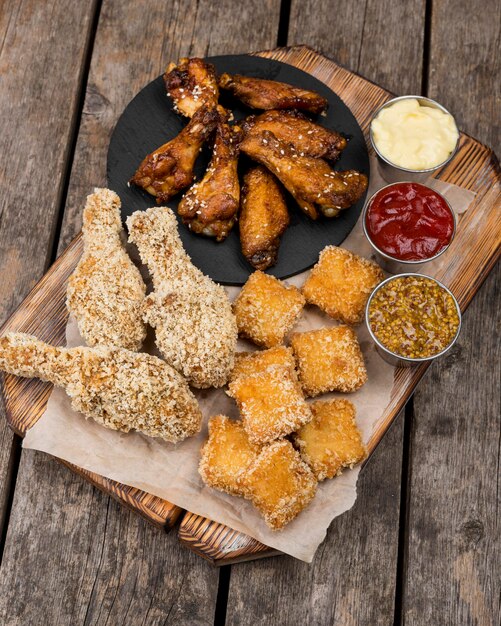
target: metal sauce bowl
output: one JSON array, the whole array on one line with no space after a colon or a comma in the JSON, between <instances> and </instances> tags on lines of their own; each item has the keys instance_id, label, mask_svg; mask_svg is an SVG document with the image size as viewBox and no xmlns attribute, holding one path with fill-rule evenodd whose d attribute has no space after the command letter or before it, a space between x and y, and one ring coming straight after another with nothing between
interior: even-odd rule
<instances>
[{"instance_id":1,"label":"metal sauce bowl","mask_svg":"<svg viewBox=\"0 0 501 626\"><path fill-rule=\"evenodd\" d=\"M399 181L399 183L392 183L381 188L374 193L366 202L362 214L362 223L364 234L374 251L377 263L387 272L394 274L404 273L410 270L416 270L426 264L434 260L443 254L450 246L456 234L456 215L447 199L434 188L426 187L442 198L448 207L453 217L453 231L449 243L436 254L426 259L415 260L402 260L392 256L379 249L371 239L366 226L366 216L372 202L376 195L382 191L391 187L395 184L403 184L417 181Z\"/></svg>"},{"instance_id":2,"label":"metal sauce bowl","mask_svg":"<svg viewBox=\"0 0 501 626\"><path fill-rule=\"evenodd\" d=\"M456 298L448 288L436 279L426 275L415 273L404 273L398 275L392 276L378 284L372 292L369 298L366 306L365 315L366 324L370 335L375 344L377 353L387 362L397 367L413 367L421 365L423 363L428 363L445 354L453 347L459 337L462 321L461 312ZM430 357L418 358L403 357L397 353L391 351L387 348L377 339L372 330L369 319L369 310L371 302L375 294L387 283L398 278L406 277L411 276L428 279L434 282L445 290L452 298L455 304L458 316L459 322L458 328L455 336L448 346L438 353Z\"/></svg>"},{"instance_id":3,"label":"metal sauce bowl","mask_svg":"<svg viewBox=\"0 0 501 626\"><path fill-rule=\"evenodd\" d=\"M380 153L374 140L372 128L372 122L379 114L384 109L401 100L410 99L416 99L420 104L439 109L452 117L457 129L458 129L456 121L454 117L447 109L434 100L425 97L413 95L407 95L394 98L386 102L377 109L372 117L370 125L370 140L377 157L379 172L386 182L400 182L404 180L414 182L422 182L426 180L435 172L449 163L456 153L459 147L460 135L458 130L458 138L455 147L447 159L441 163L431 168L422 170L415 170L402 167L395 164L390 161Z\"/></svg>"}]
</instances>

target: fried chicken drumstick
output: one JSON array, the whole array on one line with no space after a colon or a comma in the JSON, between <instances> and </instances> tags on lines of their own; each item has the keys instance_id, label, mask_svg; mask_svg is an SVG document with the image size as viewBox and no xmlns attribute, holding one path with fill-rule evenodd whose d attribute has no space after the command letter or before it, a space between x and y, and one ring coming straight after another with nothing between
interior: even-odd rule
<instances>
[{"instance_id":1,"label":"fried chicken drumstick","mask_svg":"<svg viewBox=\"0 0 501 626\"><path fill-rule=\"evenodd\" d=\"M242 124L242 128L247 135L259 134L264 131L271 131L277 139L291 144L298 153L315 158L323 158L331 162L335 162L347 145L346 139L337 132L314 123L301 113L297 111L290 111L270 110L258 116L249 116Z\"/></svg>"},{"instance_id":2,"label":"fried chicken drumstick","mask_svg":"<svg viewBox=\"0 0 501 626\"><path fill-rule=\"evenodd\" d=\"M256 78L240 75L230 75L224 72L219 79L219 87L230 92L245 104L251 108L268 110L273 109L294 109L307 111L316 114L323 112L328 106L327 100L315 92L310 91L281 82Z\"/></svg>"},{"instance_id":3,"label":"fried chicken drumstick","mask_svg":"<svg viewBox=\"0 0 501 626\"><path fill-rule=\"evenodd\" d=\"M175 110L188 117L192 118L198 109L205 105L208 109L215 109L218 104L219 91L214 66L199 58L181 58L178 64L170 63L163 77L167 91L167 95L173 100Z\"/></svg>"},{"instance_id":4,"label":"fried chicken drumstick","mask_svg":"<svg viewBox=\"0 0 501 626\"><path fill-rule=\"evenodd\" d=\"M202 415L196 400L182 376L159 358L118 348L96 347L57 348L42 342L32 336L20 333L10 333L0 338L0 370L16 375L30 378L35 377L62 387L71 399L73 408L108 428L125 432L134 429L152 437L159 437L167 441L177 442L195 434L200 430Z\"/></svg>"},{"instance_id":5,"label":"fried chicken drumstick","mask_svg":"<svg viewBox=\"0 0 501 626\"><path fill-rule=\"evenodd\" d=\"M148 266L152 279L154 290L145 300L145 320L155 329L157 346L167 362L180 372L195 386L200 388L219 387L225 384L233 367L237 336L236 321L224 288L216 284L193 265L180 240L174 213L169 208L152 208L145 211L136 211L127 221L131 241L137 245L143 263Z\"/></svg>"},{"instance_id":6,"label":"fried chicken drumstick","mask_svg":"<svg viewBox=\"0 0 501 626\"><path fill-rule=\"evenodd\" d=\"M253 267L260 270L264 270L276 263L281 236L289 224L288 210L283 192L276 178L265 168L261 166L257 166L250 169L245 175L242 190L242 199L239 223L241 248L244 256Z\"/></svg>"},{"instance_id":7,"label":"fried chicken drumstick","mask_svg":"<svg viewBox=\"0 0 501 626\"><path fill-rule=\"evenodd\" d=\"M183 197L178 206L178 213L192 232L216 238L217 241L222 241L227 237L235 222L240 202L240 188L237 170L239 149L238 145L241 137L238 127L231 127L221 118L218 124L212 158L209 164L206 174L200 182L193 185Z\"/></svg>"},{"instance_id":8,"label":"fried chicken drumstick","mask_svg":"<svg viewBox=\"0 0 501 626\"><path fill-rule=\"evenodd\" d=\"M188 124L176 137L145 157L130 182L144 189L149 193L157 198L157 204L166 202L183 189L190 185L194 178L193 170L195 162L203 144L215 128L219 118L218 110L203 106L196 111Z\"/></svg>"},{"instance_id":9,"label":"fried chicken drumstick","mask_svg":"<svg viewBox=\"0 0 501 626\"><path fill-rule=\"evenodd\" d=\"M136 351L140 349L146 334L146 327L142 319L142 304L147 290L139 271L129 258L121 239L123 231L120 213L120 200L117 194L107 189L95 189L93 194L89 195L83 213L83 231L84 252L75 270L68 280L67 305L69 310L76 318L80 333L90 347L99 344L118 347Z\"/></svg>"},{"instance_id":10,"label":"fried chicken drumstick","mask_svg":"<svg viewBox=\"0 0 501 626\"><path fill-rule=\"evenodd\" d=\"M318 216L318 209L327 217L334 217L343 209L347 208L359 200L367 187L368 180L365 175L353 170L342 172L334 172L324 160L300 155L291 144L278 140L272 132L264 130L261 134L247 135L241 144L241 150L254 160L266 166L282 183L293 196L303 211L315 220Z\"/></svg>"}]
</instances>

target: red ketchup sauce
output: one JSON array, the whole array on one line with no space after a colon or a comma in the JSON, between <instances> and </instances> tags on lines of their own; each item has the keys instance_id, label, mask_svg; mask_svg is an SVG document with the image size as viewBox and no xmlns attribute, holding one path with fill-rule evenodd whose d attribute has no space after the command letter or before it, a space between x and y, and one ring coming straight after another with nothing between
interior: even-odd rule
<instances>
[{"instance_id":1,"label":"red ketchup sauce","mask_svg":"<svg viewBox=\"0 0 501 626\"><path fill-rule=\"evenodd\" d=\"M434 257L450 243L454 229L454 217L446 201L432 189L417 183L396 183L383 189L374 196L366 213L366 228L370 239L379 250L399 260L418 261Z\"/></svg>"}]
</instances>

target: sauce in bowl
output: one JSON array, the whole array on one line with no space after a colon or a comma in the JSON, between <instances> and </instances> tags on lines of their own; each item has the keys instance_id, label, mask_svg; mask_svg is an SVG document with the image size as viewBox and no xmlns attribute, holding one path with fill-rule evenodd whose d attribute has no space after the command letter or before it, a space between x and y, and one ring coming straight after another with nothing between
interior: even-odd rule
<instances>
[{"instance_id":1,"label":"sauce in bowl","mask_svg":"<svg viewBox=\"0 0 501 626\"><path fill-rule=\"evenodd\" d=\"M455 225L454 216L448 203L441 195L432 189L418 183L405 182L392 184L380 190L371 199L365 215L365 226L367 235L374 246L380 251L392 258L402 261L412 261L421 262L433 258L442 252L451 242Z\"/></svg>"},{"instance_id":2,"label":"sauce in bowl","mask_svg":"<svg viewBox=\"0 0 501 626\"><path fill-rule=\"evenodd\" d=\"M454 151L458 142L459 134L454 118L448 112L421 102L416 98L405 98L396 100L383 108L371 122L371 131L375 146L382 156L394 165L410 170L421 171L435 168L446 161Z\"/></svg>"},{"instance_id":3,"label":"sauce in bowl","mask_svg":"<svg viewBox=\"0 0 501 626\"><path fill-rule=\"evenodd\" d=\"M452 345L458 334L460 326L460 316L456 302L450 292L435 280L427 276L404 274L386 280L377 287L369 301L367 320L374 337L384 348L394 354L407 359L429 359L442 353Z\"/></svg>"}]
</instances>

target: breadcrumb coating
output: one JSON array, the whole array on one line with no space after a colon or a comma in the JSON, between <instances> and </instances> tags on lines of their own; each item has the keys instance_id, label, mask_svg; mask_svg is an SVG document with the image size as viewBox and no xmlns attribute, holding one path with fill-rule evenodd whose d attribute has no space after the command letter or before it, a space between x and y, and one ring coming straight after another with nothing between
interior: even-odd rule
<instances>
[{"instance_id":1,"label":"breadcrumb coating","mask_svg":"<svg viewBox=\"0 0 501 626\"><path fill-rule=\"evenodd\" d=\"M305 298L295 286L286 285L276 278L257 270L247 280L234 304L234 309L237 320L238 330L241 335L250 339L259 346L270 348L282 344L286 335L292 328L296 322L305 304Z\"/></svg>"},{"instance_id":2,"label":"breadcrumb coating","mask_svg":"<svg viewBox=\"0 0 501 626\"><path fill-rule=\"evenodd\" d=\"M355 421L355 407L350 401L343 399L336 399L328 401L317 401L310 404L314 417L310 422L299 429L294 435L294 443L299 449L302 458L309 466L319 481L339 475L345 467L352 467L364 459L366 455L366 449L362 442L361 435Z\"/></svg>"},{"instance_id":3,"label":"breadcrumb coating","mask_svg":"<svg viewBox=\"0 0 501 626\"><path fill-rule=\"evenodd\" d=\"M299 377L305 396L313 396L330 391L351 392L355 391L367 381L367 374L361 350L354 329L345 325L335 327L293 334L290 342L295 355L299 373Z\"/></svg>"},{"instance_id":4,"label":"breadcrumb coating","mask_svg":"<svg viewBox=\"0 0 501 626\"><path fill-rule=\"evenodd\" d=\"M171 442L180 441L200 431L202 415L197 402L183 377L165 362L156 357L123 349L100 346L95 347L57 348L44 343L32 336L20 333L10 333L0 338L0 369L18 376L39 378L64 388L71 400L73 408L106 427L125 432L134 429L152 437L158 437Z\"/></svg>"},{"instance_id":5,"label":"breadcrumb coating","mask_svg":"<svg viewBox=\"0 0 501 626\"><path fill-rule=\"evenodd\" d=\"M210 487L221 490L233 495L243 495L240 480L251 464L257 458L262 446L251 443L241 421L233 420L223 415L218 415L211 418L208 423L209 435L208 439L202 448L199 472L204 482Z\"/></svg>"},{"instance_id":6,"label":"breadcrumb coating","mask_svg":"<svg viewBox=\"0 0 501 626\"><path fill-rule=\"evenodd\" d=\"M296 381L297 379L297 373L295 367L295 360L291 348L284 346L278 346L267 350L252 352L241 352L235 354L235 365L230 376L230 383L238 378L262 372L271 367L283 367L289 370Z\"/></svg>"},{"instance_id":7,"label":"breadcrumb coating","mask_svg":"<svg viewBox=\"0 0 501 626\"><path fill-rule=\"evenodd\" d=\"M139 271L129 257L122 242L121 236L123 232L120 213L120 198L112 190L95 188L93 194L88 196L83 214L83 234L84 250L81 258L73 274L69 278L67 292L67 307L77 320L79 331L89 346L102 345L119 347L136 351L140 349L146 334L146 327L142 318L142 306L146 292L146 288Z\"/></svg>"},{"instance_id":8,"label":"breadcrumb coating","mask_svg":"<svg viewBox=\"0 0 501 626\"><path fill-rule=\"evenodd\" d=\"M263 444L285 436L293 432L312 419L312 413L299 388L296 381L289 370L279 366L271 367L264 371L251 375L238 378L229 384L228 395L236 400L241 414L244 427L250 439L253 443Z\"/></svg>"},{"instance_id":9,"label":"breadcrumb coating","mask_svg":"<svg viewBox=\"0 0 501 626\"><path fill-rule=\"evenodd\" d=\"M237 336L236 320L224 288L214 282L193 265L180 240L176 217L170 209L165 207L158 207L136 212L128 218L129 240L137 245L142 260L147 266L152 276L154 291L146 297L144 308L144 319L155 329L157 346L167 362L180 372L197 388L219 387L225 384L233 367Z\"/></svg>"},{"instance_id":10,"label":"breadcrumb coating","mask_svg":"<svg viewBox=\"0 0 501 626\"><path fill-rule=\"evenodd\" d=\"M280 530L296 517L311 501L316 494L317 482L309 467L303 462L298 452L294 449L289 441L277 441L265 447L242 479L242 488L245 497L251 501L264 517L266 523L273 530Z\"/></svg>"},{"instance_id":11,"label":"breadcrumb coating","mask_svg":"<svg viewBox=\"0 0 501 626\"><path fill-rule=\"evenodd\" d=\"M319 260L310 273L302 288L302 292L308 303L317 305L320 309L333 318L349 324L357 324L362 321L369 296L376 285L384 279L384 273L377 264L340 247L328 246L320 252Z\"/></svg>"}]
</instances>

